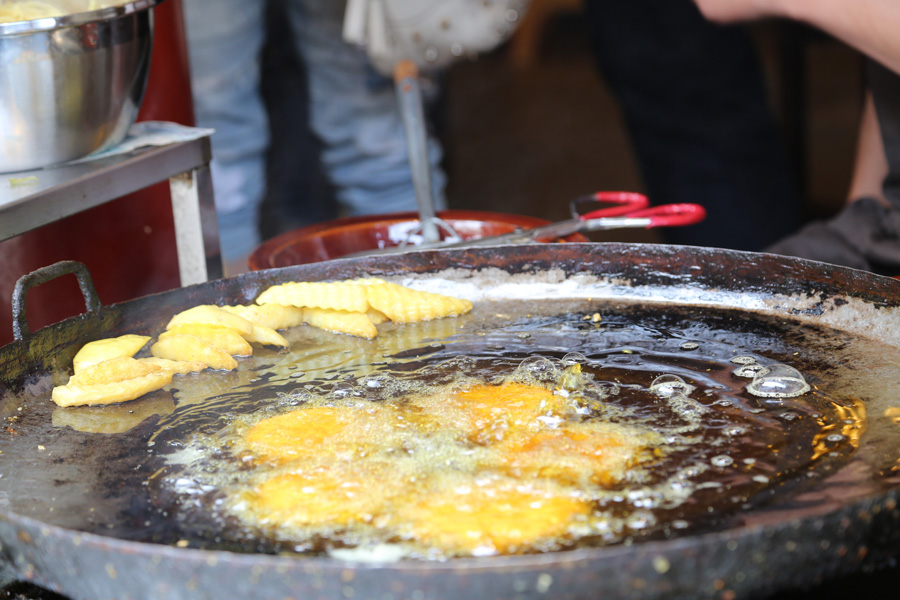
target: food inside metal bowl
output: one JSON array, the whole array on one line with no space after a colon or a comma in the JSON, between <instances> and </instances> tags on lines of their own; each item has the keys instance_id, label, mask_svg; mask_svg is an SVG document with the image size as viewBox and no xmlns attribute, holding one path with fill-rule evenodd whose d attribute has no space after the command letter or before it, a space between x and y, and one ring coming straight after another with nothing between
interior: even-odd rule
<instances>
[{"instance_id":1,"label":"food inside metal bowl","mask_svg":"<svg viewBox=\"0 0 900 600\"><path fill-rule=\"evenodd\" d=\"M80 158L115 145L121 141L136 118L143 98L149 71L153 28L152 8L163 0L139 0L131 2L116 0L32 0L22 2L0 1L0 172L14 172L39 168Z\"/></svg>"},{"instance_id":2,"label":"food inside metal bowl","mask_svg":"<svg viewBox=\"0 0 900 600\"><path fill-rule=\"evenodd\" d=\"M0 23L59 17L71 14L96 10L103 8L125 4L128 0L0 0Z\"/></svg>"}]
</instances>

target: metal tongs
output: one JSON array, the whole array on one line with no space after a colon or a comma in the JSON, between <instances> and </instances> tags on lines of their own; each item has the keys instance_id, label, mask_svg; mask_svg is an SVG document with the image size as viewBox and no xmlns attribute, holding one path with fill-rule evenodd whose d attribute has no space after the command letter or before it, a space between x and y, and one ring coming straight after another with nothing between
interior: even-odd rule
<instances>
[{"instance_id":1,"label":"metal tongs","mask_svg":"<svg viewBox=\"0 0 900 600\"><path fill-rule=\"evenodd\" d=\"M395 87L405 134L413 185L419 214L419 226L408 236L421 235L425 246L440 243L442 231L450 240L459 240L463 239L445 222L436 216L428 151L427 128L425 120L423 102L418 69L412 60L404 60L397 63L394 70Z\"/></svg>"},{"instance_id":2,"label":"metal tongs","mask_svg":"<svg viewBox=\"0 0 900 600\"><path fill-rule=\"evenodd\" d=\"M523 243L547 241L551 242L578 233L625 228L648 228L692 225L701 222L706 216L705 208L697 204L687 203L650 206L648 198L641 193L614 191L602 191L575 198L570 204L572 217L571 219L529 229L521 229L505 234L458 241L454 240L427 242L418 245L406 244L365 252L359 254L391 254L426 249L442 249ZM596 205L608 205L597 209Z\"/></svg>"}]
</instances>

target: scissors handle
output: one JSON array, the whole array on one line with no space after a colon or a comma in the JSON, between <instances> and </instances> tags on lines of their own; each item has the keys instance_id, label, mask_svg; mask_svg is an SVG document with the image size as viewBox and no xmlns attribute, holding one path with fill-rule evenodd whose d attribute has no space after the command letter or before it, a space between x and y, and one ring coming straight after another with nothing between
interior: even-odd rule
<instances>
[{"instance_id":1,"label":"scissors handle","mask_svg":"<svg viewBox=\"0 0 900 600\"><path fill-rule=\"evenodd\" d=\"M644 194L621 191L602 191L577 197L571 203L571 211L574 218L582 219L585 206L587 205L592 207L597 204L613 204L603 208L587 211L595 218L612 217L624 215L649 206L649 200Z\"/></svg>"},{"instance_id":2,"label":"scissors handle","mask_svg":"<svg viewBox=\"0 0 900 600\"><path fill-rule=\"evenodd\" d=\"M651 207L638 210L619 215L620 219L639 219L647 222L643 226L647 228L673 226L682 226L695 224L703 220L706 215L706 210L701 205L689 203L679 203ZM610 217L604 208L584 214L580 218L586 221L592 221L600 219L606 220ZM608 219L612 221L616 219Z\"/></svg>"}]
</instances>

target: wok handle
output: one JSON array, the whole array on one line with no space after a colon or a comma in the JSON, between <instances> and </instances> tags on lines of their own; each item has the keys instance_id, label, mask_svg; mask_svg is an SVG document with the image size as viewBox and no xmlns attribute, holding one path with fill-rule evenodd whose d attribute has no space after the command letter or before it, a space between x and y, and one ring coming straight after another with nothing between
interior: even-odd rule
<instances>
[{"instance_id":1,"label":"wok handle","mask_svg":"<svg viewBox=\"0 0 900 600\"><path fill-rule=\"evenodd\" d=\"M63 261L41 268L19 278L14 288L12 299L12 320L14 339L18 341L31 334L27 323L25 303L26 295L30 289L67 274L74 274L78 281L85 303L88 312L98 312L102 306L88 270L84 264L76 261Z\"/></svg>"}]
</instances>

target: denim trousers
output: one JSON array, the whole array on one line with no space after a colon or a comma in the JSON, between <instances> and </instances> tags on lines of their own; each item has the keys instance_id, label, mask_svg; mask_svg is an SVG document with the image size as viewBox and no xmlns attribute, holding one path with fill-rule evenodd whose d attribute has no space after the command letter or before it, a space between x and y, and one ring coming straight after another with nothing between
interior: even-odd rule
<instances>
[{"instance_id":1,"label":"denim trousers","mask_svg":"<svg viewBox=\"0 0 900 600\"><path fill-rule=\"evenodd\" d=\"M345 43L341 38L344 3L334 0L286 0L286 8L297 51L306 68L309 94L309 128L322 142L321 164L334 189L343 214L349 216L417 210L417 203L412 182L403 124L392 79L376 73L363 50ZM278 123L270 123L260 91L260 55L265 39L265 0L183 0L190 59L191 79L197 125L214 128L212 170L223 258L227 261L248 255L259 243L259 208L266 190L266 160L270 127L278 127ZM429 141L429 158L436 208L445 208L444 190L446 178L440 166L442 150L433 135ZM298 164L297 169L317 168L313 165Z\"/></svg>"}]
</instances>

